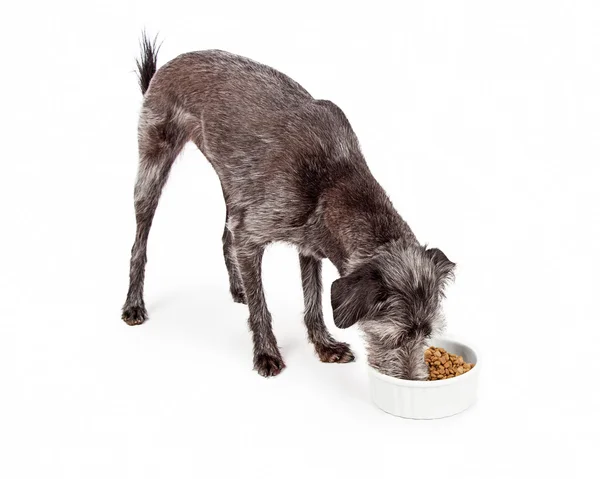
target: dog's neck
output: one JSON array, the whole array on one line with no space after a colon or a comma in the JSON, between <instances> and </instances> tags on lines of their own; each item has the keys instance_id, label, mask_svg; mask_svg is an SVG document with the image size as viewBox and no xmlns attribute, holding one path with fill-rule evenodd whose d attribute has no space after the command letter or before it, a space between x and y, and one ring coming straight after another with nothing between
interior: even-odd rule
<instances>
[{"instance_id":1,"label":"dog's neck","mask_svg":"<svg viewBox=\"0 0 600 479\"><path fill-rule=\"evenodd\" d=\"M368 171L345 179L324 195L322 216L330 241L330 250L327 255L337 268L341 275L346 275L362 262L366 261L391 242L400 243L403 248L419 244L413 232L395 209L383 189Z\"/></svg>"}]
</instances>

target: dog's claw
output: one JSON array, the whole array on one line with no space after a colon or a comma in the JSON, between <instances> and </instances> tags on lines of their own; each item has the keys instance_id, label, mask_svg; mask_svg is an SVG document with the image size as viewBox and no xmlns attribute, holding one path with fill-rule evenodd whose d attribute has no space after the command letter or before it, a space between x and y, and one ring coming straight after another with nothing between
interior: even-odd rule
<instances>
[{"instance_id":1,"label":"dog's claw","mask_svg":"<svg viewBox=\"0 0 600 479\"><path fill-rule=\"evenodd\" d=\"M143 306L132 306L124 309L122 314L122 318L124 322L131 326L142 324L147 318L147 312Z\"/></svg>"},{"instance_id":2,"label":"dog's claw","mask_svg":"<svg viewBox=\"0 0 600 479\"><path fill-rule=\"evenodd\" d=\"M315 345L315 349L321 361L328 363L346 363L354 361L355 357L347 343L339 342L330 343Z\"/></svg>"},{"instance_id":3,"label":"dog's claw","mask_svg":"<svg viewBox=\"0 0 600 479\"><path fill-rule=\"evenodd\" d=\"M266 377L272 377L277 375L286 367L282 359L279 357L264 353L256 355L254 362L254 368L261 376Z\"/></svg>"}]
</instances>

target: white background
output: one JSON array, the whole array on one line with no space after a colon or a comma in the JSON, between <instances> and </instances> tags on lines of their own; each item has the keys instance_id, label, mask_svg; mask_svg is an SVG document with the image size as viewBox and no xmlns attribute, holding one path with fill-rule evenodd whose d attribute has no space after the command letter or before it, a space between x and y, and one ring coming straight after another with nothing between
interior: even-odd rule
<instances>
[{"instance_id":1,"label":"white background","mask_svg":"<svg viewBox=\"0 0 600 479\"><path fill-rule=\"evenodd\" d=\"M598 355L600 319L596 305L599 281L600 79L600 3L593 1L515 1L343 2L258 2L152 1L39 1L5 4L0 22L1 68L0 247L0 476L4 478L184 478L407 477L490 478L594 475L599 443ZM359 356L353 365L320 364L305 338L299 270L294 250L280 245L269 249L264 266L267 297L287 368L278 378L265 380L253 372L246 308L231 301L220 245L225 211L217 177L199 152L189 145L175 166L161 202L150 237L146 297L150 320L140 327L125 326L119 315L127 289L129 253L135 231L132 196L136 165L136 122L142 99L133 69L142 27L164 39L159 64L185 51L218 48L248 56L290 74L316 97L334 100L349 116L373 172L421 241L440 248L460 266L446 303L449 333L477 346L484 356L479 403L464 414L438 421L409 421L386 415L370 403L363 346L357 331L333 328L328 290L337 273L328 262L324 270L326 319L336 337L350 342Z\"/></svg>"}]
</instances>

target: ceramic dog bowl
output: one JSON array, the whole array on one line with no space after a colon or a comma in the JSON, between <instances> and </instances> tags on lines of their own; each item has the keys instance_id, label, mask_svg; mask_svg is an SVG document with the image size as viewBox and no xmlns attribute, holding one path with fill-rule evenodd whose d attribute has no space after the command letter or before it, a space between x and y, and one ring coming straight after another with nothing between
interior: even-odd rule
<instances>
[{"instance_id":1,"label":"ceramic dog bowl","mask_svg":"<svg viewBox=\"0 0 600 479\"><path fill-rule=\"evenodd\" d=\"M433 419L451 416L459 413L470 407L476 400L479 373L481 366L476 353L471 347L450 339L440 339L432 341L433 346L444 348L450 353L462 356L466 362L476 364L473 368L465 374L452 378L434 381L418 381L398 379L380 373L369 366L370 387L372 399L377 406L384 411L393 415L411 419Z\"/></svg>"}]
</instances>

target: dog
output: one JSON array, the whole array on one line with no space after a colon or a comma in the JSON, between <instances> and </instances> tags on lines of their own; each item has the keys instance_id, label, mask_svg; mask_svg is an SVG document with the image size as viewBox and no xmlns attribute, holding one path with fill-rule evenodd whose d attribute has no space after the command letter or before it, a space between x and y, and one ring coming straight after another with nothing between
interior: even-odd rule
<instances>
[{"instance_id":1,"label":"dog","mask_svg":"<svg viewBox=\"0 0 600 479\"><path fill-rule=\"evenodd\" d=\"M226 205L225 229L221 238L233 301L247 304L254 349L254 369L264 377L276 376L286 367L272 329L271 315L267 307L261 279L261 265L264 248L272 242L285 242L298 247L305 307L304 319L309 339L322 362L348 363L355 359L348 344L336 341L325 326L322 309L321 261L327 257L336 267L341 277L331 285L331 302L335 326L345 329L357 323L364 336L369 364L384 374L403 379L422 380L428 376L423 354L430 337L445 326L441 306L446 283L452 278L455 266L440 249L422 246L370 172L353 129L341 109L330 101L314 99L303 87L279 71L246 58L218 50L184 53L157 70L158 47L144 35L141 42L141 57L137 62L140 88L144 97L138 128L139 164L134 193L136 235L131 256L129 289L121 317L128 325L138 325L148 319L143 297L147 241L157 204L173 163L186 143L193 142L217 171Z\"/></svg>"}]
</instances>

